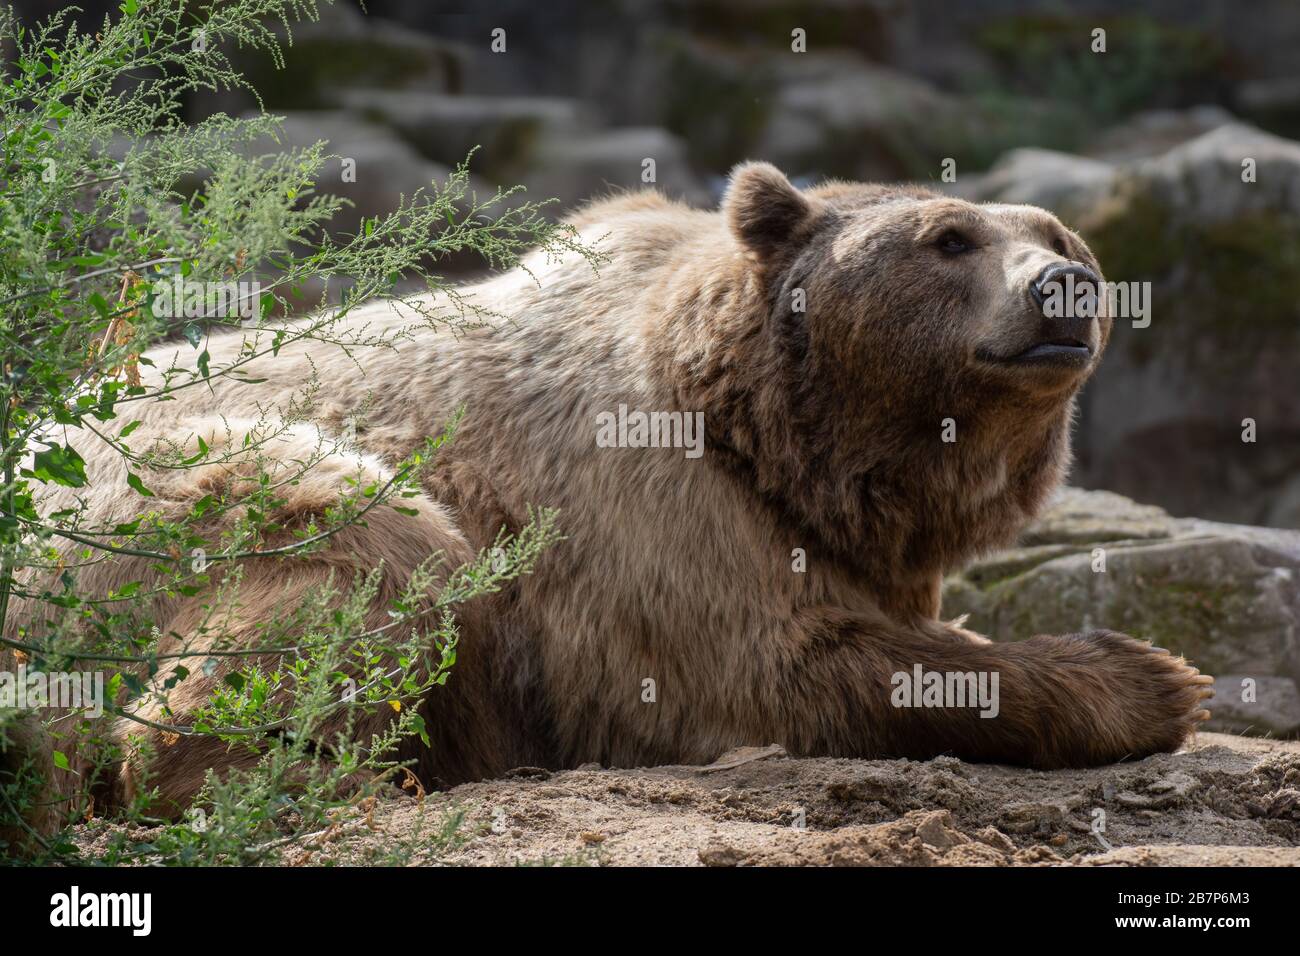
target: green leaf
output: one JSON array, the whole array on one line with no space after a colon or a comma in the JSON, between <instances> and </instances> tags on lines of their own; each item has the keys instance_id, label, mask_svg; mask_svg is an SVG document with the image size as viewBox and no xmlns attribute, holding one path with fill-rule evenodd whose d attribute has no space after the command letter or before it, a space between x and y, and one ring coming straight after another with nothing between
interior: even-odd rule
<instances>
[{"instance_id":1,"label":"green leaf","mask_svg":"<svg viewBox=\"0 0 1300 956\"><path fill-rule=\"evenodd\" d=\"M53 418L56 423L76 427L82 427L82 420L80 416L71 412L66 406L60 405L54 407L53 412Z\"/></svg>"},{"instance_id":2,"label":"green leaf","mask_svg":"<svg viewBox=\"0 0 1300 956\"><path fill-rule=\"evenodd\" d=\"M425 722L422 716L417 713L411 717L411 725L426 746L431 746L430 739L427 730Z\"/></svg>"},{"instance_id":3,"label":"green leaf","mask_svg":"<svg viewBox=\"0 0 1300 956\"><path fill-rule=\"evenodd\" d=\"M85 463L79 454L69 446L53 445L42 452L37 452L34 457L32 474L39 480L71 487L82 487L86 485Z\"/></svg>"},{"instance_id":4,"label":"green leaf","mask_svg":"<svg viewBox=\"0 0 1300 956\"><path fill-rule=\"evenodd\" d=\"M55 750L52 755L54 764L60 769L65 770L70 770L70 764L67 756L61 751Z\"/></svg>"},{"instance_id":5,"label":"green leaf","mask_svg":"<svg viewBox=\"0 0 1300 956\"><path fill-rule=\"evenodd\" d=\"M89 301L102 318L109 319L111 309L103 296L96 292L89 295Z\"/></svg>"},{"instance_id":6,"label":"green leaf","mask_svg":"<svg viewBox=\"0 0 1300 956\"><path fill-rule=\"evenodd\" d=\"M156 495L152 491L145 486L139 476L128 471L127 476L127 482L129 486L145 497L153 497Z\"/></svg>"}]
</instances>

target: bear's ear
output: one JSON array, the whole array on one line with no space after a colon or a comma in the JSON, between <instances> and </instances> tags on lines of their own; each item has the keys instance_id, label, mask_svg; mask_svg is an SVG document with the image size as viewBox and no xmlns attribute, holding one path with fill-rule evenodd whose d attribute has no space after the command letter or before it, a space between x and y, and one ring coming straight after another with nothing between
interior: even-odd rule
<instances>
[{"instance_id":1,"label":"bear's ear","mask_svg":"<svg viewBox=\"0 0 1300 956\"><path fill-rule=\"evenodd\" d=\"M793 185L780 170L767 162L745 162L734 168L721 206L733 234L749 249L765 260L772 258L798 239L801 232L814 217L816 210L814 203Z\"/></svg>"}]
</instances>

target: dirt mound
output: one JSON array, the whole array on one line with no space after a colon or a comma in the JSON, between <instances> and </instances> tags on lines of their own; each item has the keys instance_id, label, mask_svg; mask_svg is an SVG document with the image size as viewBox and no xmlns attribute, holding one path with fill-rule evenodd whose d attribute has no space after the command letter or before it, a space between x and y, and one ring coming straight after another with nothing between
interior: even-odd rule
<instances>
[{"instance_id":1,"label":"dirt mound","mask_svg":"<svg viewBox=\"0 0 1300 956\"><path fill-rule=\"evenodd\" d=\"M903 760L791 759L778 747L738 750L708 767L679 766L626 770L587 767L562 773L522 767L503 779L470 784L424 798L381 802L368 819L351 820L291 863L368 863L390 857L394 847L412 848L411 862L468 865L559 864L652 865L1158 865L1179 864L1300 865L1300 744L1204 733L1184 752L1094 769L1042 772L942 758L922 762ZM459 845L434 851L422 849L424 835L439 831L451 810L463 812Z\"/></svg>"}]
</instances>

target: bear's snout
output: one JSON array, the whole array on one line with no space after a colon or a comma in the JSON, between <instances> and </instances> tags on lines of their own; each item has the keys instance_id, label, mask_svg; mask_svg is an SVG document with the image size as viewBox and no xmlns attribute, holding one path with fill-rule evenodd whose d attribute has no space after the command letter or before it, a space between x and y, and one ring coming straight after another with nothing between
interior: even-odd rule
<instances>
[{"instance_id":1,"label":"bear's snout","mask_svg":"<svg viewBox=\"0 0 1300 956\"><path fill-rule=\"evenodd\" d=\"M1053 365L1086 367L1090 362L1099 343L1098 324L1104 290L1100 277L1091 268L1076 262L1057 262L1048 265L1030 282L1028 292L1036 311L1041 317L1037 343L1018 355L1017 359L1048 363Z\"/></svg>"},{"instance_id":2,"label":"bear's snout","mask_svg":"<svg viewBox=\"0 0 1300 956\"><path fill-rule=\"evenodd\" d=\"M1074 262L1058 262L1047 265L1029 284L1029 294L1038 308L1048 319L1075 315L1082 318L1093 319L1099 315L1098 308L1102 291L1100 278L1093 270L1082 264Z\"/></svg>"}]
</instances>

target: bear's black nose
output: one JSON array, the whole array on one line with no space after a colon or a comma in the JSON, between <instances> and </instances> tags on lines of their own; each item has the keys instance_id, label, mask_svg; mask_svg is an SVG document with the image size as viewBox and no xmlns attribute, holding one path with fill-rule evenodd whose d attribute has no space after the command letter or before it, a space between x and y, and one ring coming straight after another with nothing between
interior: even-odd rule
<instances>
[{"instance_id":1,"label":"bear's black nose","mask_svg":"<svg viewBox=\"0 0 1300 956\"><path fill-rule=\"evenodd\" d=\"M1100 278L1094 271L1079 263L1059 262L1048 265L1030 284L1030 295L1043 315L1050 318L1077 318L1092 319L1097 317L1100 293Z\"/></svg>"}]
</instances>

